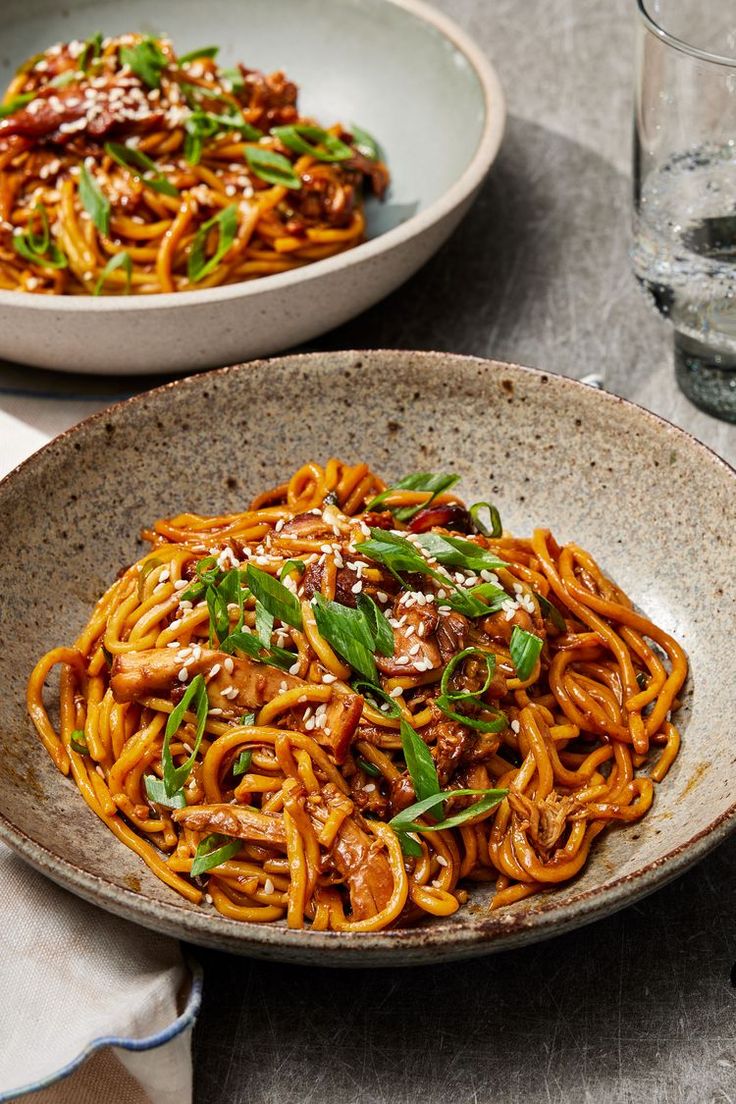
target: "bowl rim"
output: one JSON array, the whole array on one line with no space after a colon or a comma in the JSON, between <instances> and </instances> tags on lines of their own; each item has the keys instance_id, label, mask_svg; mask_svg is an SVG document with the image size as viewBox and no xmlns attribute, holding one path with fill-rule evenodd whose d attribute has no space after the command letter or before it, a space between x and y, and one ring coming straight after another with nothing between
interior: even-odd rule
<instances>
[{"instance_id":1,"label":"bowl rim","mask_svg":"<svg viewBox=\"0 0 736 1104\"><path fill-rule=\"evenodd\" d=\"M34 867L65 888L111 912L158 931L236 952L304 961L320 950L327 953L324 965L374 965L374 957L407 952L403 962L437 961L495 952L562 933L612 913L655 891L694 865L736 829L736 800L687 840L628 874L611 877L605 886L577 892L565 905L555 905L555 898L543 896L533 912L525 916L495 913L481 919L469 916L464 924L441 921L430 926L371 933L312 932L227 920L223 916L185 911L177 900L162 902L118 885L58 856L47 846L32 839L0 812L0 838ZM257 360L176 379L111 405L58 435L0 480L0 490L45 453L115 414L184 386L207 386L207 380L257 370L282 361L308 369L313 364L329 368L331 359L353 356L362 358L408 356L435 365L448 358L494 371L535 378L576 395L586 394L591 401L633 411L656 431L687 442L710 465L736 481L736 469L691 433L626 398L590 387L576 379L529 367L480 357L437 351L371 349L295 354Z\"/></svg>"},{"instance_id":2,"label":"bowl rim","mask_svg":"<svg viewBox=\"0 0 736 1104\"><path fill-rule=\"evenodd\" d=\"M455 182L425 209L416 213L405 221L350 250L303 267L257 279L186 292L163 292L142 296L117 296L113 297L24 295L17 291L0 289L0 308L17 307L31 311L92 314L110 311L170 310L182 305L196 307L239 299L249 299L270 290L276 292L367 261L403 244L433 227L470 197L482 182L496 156L505 130L506 100L495 68L469 35L450 18L423 0L371 0L378 5L391 5L407 12L419 22L434 28L466 59L478 80L484 103L484 121L479 140L471 159Z\"/></svg>"}]
</instances>

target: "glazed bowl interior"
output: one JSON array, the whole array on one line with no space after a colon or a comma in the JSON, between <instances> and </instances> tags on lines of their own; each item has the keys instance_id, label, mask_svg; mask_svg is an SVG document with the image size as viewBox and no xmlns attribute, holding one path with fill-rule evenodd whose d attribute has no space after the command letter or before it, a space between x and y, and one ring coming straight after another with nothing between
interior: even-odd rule
<instances>
[{"instance_id":1,"label":"glazed bowl interior","mask_svg":"<svg viewBox=\"0 0 736 1104\"><path fill-rule=\"evenodd\" d=\"M5 538L0 573L6 631L0 658L0 835L38 868L81 895L140 923L196 941L244 953L329 964L411 963L485 953L567 929L625 905L682 871L722 838L734 824L736 688L723 669L733 631L736 534L723 520L731 515L736 479L732 470L686 434L628 403L566 379L492 362L441 354L371 352L283 358L184 380L111 409L51 443L0 485L0 520ZM457 471L466 500L490 499L499 506L506 528L527 536L536 525L551 528L559 542L579 542L657 623L680 640L690 656L691 676L684 695L682 752L657 792L652 810L640 823L605 833L577 881L489 915L487 888L473 888L470 904L451 918L414 929L368 935L290 931L281 926L243 924L187 903L160 883L88 810L74 785L56 772L34 734L23 704L27 673L51 645L73 642L97 597L121 568L143 553L138 531L159 516L188 511L216 513L241 510L253 494L280 481L310 457L323 462L329 455L365 460L390 479L414 470ZM697 487L697 525L682 522Z\"/></svg>"},{"instance_id":2,"label":"glazed bowl interior","mask_svg":"<svg viewBox=\"0 0 736 1104\"><path fill-rule=\"evenodd\" d=\"M220 45L219 62L227 67L239 62L268 72L281 68L298 85L300 111L327 125L336 121L358 124L378 138L392 177L385 201L367 198L367 240L353 249L299 268L253 280L187 292L129 296L39 295L0 290L0 357L52 369L101 373L180 373L277 352L316 336L362 311L402 283L439 247L465 212L497 153L505 123L504 97L492 67L465 34L436 9L415 0L212 0L204 7L196 0L68 0L61 6L51 0L5 0L0 48L0 85L6 86L20 63L56 41L122 32L167 33L179 54L206 45Z\"/></svg>"}]
</instances>

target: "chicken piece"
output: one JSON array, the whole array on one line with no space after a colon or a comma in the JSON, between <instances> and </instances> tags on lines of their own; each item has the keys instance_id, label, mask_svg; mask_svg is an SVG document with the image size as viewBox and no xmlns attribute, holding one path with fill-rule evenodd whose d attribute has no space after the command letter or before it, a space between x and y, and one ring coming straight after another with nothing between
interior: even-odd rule
<instances>
[{"instance_id":1,"label":"chicken piece","mask_svg":"<svg viewBox=\"0 0 736 1104\"><path fill-rule=\"evenodd\" d=\"M585 815L583 807L572 796L559 794L553 791L540 801L534 800L511 789L508 795L509 803L515 815L521 819L531 839L541 850L549 852L559 841L569 820L576 820Z\"/></svg>"},{"instance_id":2,"label":"chicken piece","mask_svg":"<svg viewBox=\"0 0 736 1104\"><path fill-rule=\"evenodd\" d=\"M206 680L210 708L219 708L224 718L238 717L244 712L256 710L286 690L310 685L302 679L248 658L230 657L219 651L202 649L199 659L187 664L190 680L197 674L203 674ZM174 649L153 649L148 651L124 653L113 659L111 686L116 701L131 701L156 693L176 694L183 686L178 677L183 663ZM334 692L327 703L324 724L310 731L306 729L303 717L306 706L287 715L294 727L312 736L316 741L330 750L338 763L343 763L362 713L363 702L359 695ZM232 660L232 671L228 672L225 665Z\"/></svg>"},{"instance_id":3,"label":"chicken piece","mask_svg":"<svg viewBox=\"0 0 736 1104\"><path fill-rule=\"evenodd\" d=\"M474 742L474 738L469 731L457 723L449 720L444 720L432 726L431 733L435 738L435 748L434 753L436 769L441 786L445 787L465 758L468 751ZM424 730L429 736L430 728Z\"/></svg>"},{"instance_id":4,"label":"chicken piece","mask_svg":"<svg viewBox=\"0 0 736 1104\"><path fill-rule=\"evenodd\" d=\"M358 920L366 919L381 911L388 904L393 888L393 876L382 844L365 830L360 814L353 813L344 820L330 851L329 860L346 883L349 891L353 919ZM333 784L329 782L322 791L328 806L336 807L345 803L345 795L340 793Z\"/></svg>"},{"instance_id":5,"label":"chicken piece","mask_svg":"<svg viewBox=\"0 0 736 1104\"><path fill-rule=\"evenodd\" d=\"M356 608L358 595L352 592L358 578L356 572L347 567L337 569L335 576L335 590L334 601L351 608ZM321 592L323 573L323 566L318 563L312 563L307 568L302 578L302 596L309 601L315 593ZM392 595L396 590L396 581L388 572L382 573L380 579L372 580L362 577L362 592L375 599L379 592ZM375 565L371 564L372 570L376 570Z\"/></svg>"},{"instance_id":6,"label":"chicken piece","mask_svg":"<svg viewBox=\"0 0 736 1104\"><path fill-rule=\"evenodd\" d=\"M136 129L149 129L161 124L163 118L162 111L150 111L147 99L139 89L122 87L111 82L108 88L95 89L94 100L85 97L75 83L63 88L41 88L34 100L0 121L0 139L14 135L36 140L47 139L61 143L69 142L82 131L87 137L98 138L105 136L117 126L124 123L129 127L131 115L135 111ZM63 125L71 125L78 122L82 124L77 129L60 130Z\"/></svg>"},{"instance_id":7,"label":"chicken piece","mask_svg":"<svg viewBox=\"0 0 736 1104\"><path fill-rule=\"evenodd\" d=\"M231 804L215 804L176 809L171 812L172 818L191 830L212 833L218 833L256 843L266 844L284 851L286 844L286 835L281 819L263 813L251 807Z\"/></svg>"},{"instance_id":8,"label":"chicken piece","mask_svg":"<svg viewBox=\"0 0 736 1104\"><path fill-rule=\"evenodd\" d=\"M379 790L380 780L359 770L350 778L351 797L356 807L362 812L368 812L377 816L382 819L388 816L390 808L389 799Z\"/></svg>"},{"instance_id":9,"label":"chicken piece","mask_svg":"<svg viewBox=\"0 0 736 1104\"><path fill-rule=\"evenodd\" d=\"M227 656L224 652L201 648L199 658L187 662L188 682L197 674L205 675L210 707L220 708L225 715L238 715L242 712L259 708L285 690L307 685L302 679L248 658ZM180 653L173 649L164 648L119 654L113 658L111 686L115 699L120 702L132 701L155 693L169 693L175 687L182 685L178 677L183 665ZM227 671L228 660L232 662L232 672ZM208 677L214 668L215 674ZM237 691L233 697L232 688Z\"/></svg>"},{"instance_id":10,"label":"chicken piece","mask_svg":"<svg viewBox=\"0 0 736 1104\"><path fill-rule=\"evenodd\" d=\"M314 513L310 511L296 515L285 523L277 535L280 538L296 537L307 540L315 540L323 537L331 542L336 537L331 527L323 518L322 513Z\"/></svg>"},{"instance_id":11,"label":"chicken piece","mask_svg":"<svg viewBox=\"0 0 736 1104\"><path fill-rule=\"evenodd\" d=\"M287 79L281 70L267 75L255 69L247 69L241 63L239 67L244 80L244 94L247 98L249 121L263 130L267 130L276 125L283 125L295 122L297 118L297 86Z\"/></svg>"},{"instance_id":12,"label":"chicken piece","mask_svg":"<svg viewBox=\"0 0 736 1104\"><path fill-rule=\"evenodd\" d=\"M515 624L527 631L532 632L536 631L530 614L524 608L517 608L509 620L504 611L497 612L486 617L481 623L482 628L492 640L508 644L510 640Z\"/></svg>"},{"instance_id":13,"label":"chicken piece","mask_svg":"<svg viewBox=\"0 0 736 1104\"><path fill-rule=\"evenodd\" d=\"M399 776L391 781L389 785L390 795L391 811L394 816L416 802L416 795L411 777L407 770Z\"/></svg>"},{"instance_id":14,"label":"chicken piece","mask_svg":"<svg viewBox=\"0 0 736 1104\"><path fill-rule=\"evenodd\" d=\"M419 674L440 666L441 662L440 650L434 636L439 620L439 616L433 606L412 606L408 608L398 598L393 607L393 618L402 622L399 628L394 628L394 655L386 657L378 655L376 661L379 670L388 677Z\"/></svg>"}]
</instances>

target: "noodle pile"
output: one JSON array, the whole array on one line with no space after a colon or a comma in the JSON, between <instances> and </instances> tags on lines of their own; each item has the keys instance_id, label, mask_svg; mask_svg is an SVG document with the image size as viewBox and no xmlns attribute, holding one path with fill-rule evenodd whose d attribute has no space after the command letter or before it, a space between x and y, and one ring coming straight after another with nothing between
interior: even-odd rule
<instances>
[{"instance_id":1,"label":"noodle pile","mask_svg":"<svg viewBox=\"0 0 736 1104\"><path fill-rule=\"evenodd\" d=\"M217 65L217 47L205 47L178 58L168 40L129 34L56 45L24 63L10 84L0 105L0 288L50 294L110 294L184 291L243 281L296 268L352 248L365 239L364 192L383 198L389 178L374 138L353 123L349 131L337 124L326 130L297 112L297 87L280 72L267 75L240 65L228 70Z\"/></svg>"},{"instance_id":2,"label":"noodle pile","mask_svg":"<svg viewBox=\"0 0 736 1104\"><path fill-rule=\"evenodd\" d=\"M28 685L28 707L39 736L59 770L71 775L88 805L163 881L193 903L204 902L233 919L339 931L376 931L452 914L466 901L469 882L495 883L492 910L569 881L585 867L593 841L609 826L643 818L680 745L672 716L688 669L678 642L642 615L581 547L558 544L547 529L523 540L503 531L496 509L485 502L467 509L452 491L456 476L414 472L391 489L363 463L351 466L333 458L323 467L308 462L285 483L257 497L243 514L164 518L143 534L152 550L114 581L74 645L54 648L38 662ZM42 699L45 680L60 665L59 722L53 725Z\"/></svg>"}]
</instances>

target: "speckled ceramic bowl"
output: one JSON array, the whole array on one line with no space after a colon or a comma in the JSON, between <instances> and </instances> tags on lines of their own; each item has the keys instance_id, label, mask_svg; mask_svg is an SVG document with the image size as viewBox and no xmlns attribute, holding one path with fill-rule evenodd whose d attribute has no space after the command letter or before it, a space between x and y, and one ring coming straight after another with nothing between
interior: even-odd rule
<instances>
[{"instance_id":1,"label":"speckled ceramic bowl","mask_svg":"<svg viewBox=\"0 0 736 1104\"><path fill-rule=\"evenodd\" d=\"M0 836L42 872L103 908L189 940L260 956L331 964L404 964L481 954L549 936L604 915L650 892L697 861L736 824L735 684L731 659L735 607L735 472L686 434L633 405L570 380L498 363L443 354L400 352L344 353L260 362L174 383L99 414L45 447L0 484L0 591L3 603L3 646L0 653ZM449 919L417 929L371 935L289 931L281 926L241 924L187 903L160 883L88 810L73 783L56 772L36 737L23 706L26 677L39 656L53 643L71 642L87 619L92 604L120 567L142 554L137 531L159 516L183 511L222 512L240 510L255 492L280 481L309 457L324 460L333 453L352 461L362 458L390 478L417 469L458 471L466 498L495 500L508 527L523 535L539 524L551 527L559 540L578 540L651 616L685 645L693 672L685 698L682 754L657 792L653 810L639 825L606 833L581 878L553 892L488 915L486 890L474 890L471 904Z\"/></svg>"},{"instance_id":2,"label":"speckled ceramic bowl","mask_svg":"<svg viewBox=\"0 0 736 1104\"><path fill-rule=\"evenodd\" d=\"M415 0L207 0L116 0L3 0L0 42L0 87L5 87L19 63L55 41L86 37L98 30L112 34L127 31L168 32L180 53L211 42L221 44L220 60L227 65L242 61L267 71L282 68L299 85L301 110L322 121L357 122L380 139L393 180L386 202L367 203L367 241L356 249L293 271L253 281L187 293L121 297L41 296L0 290L0 357L56 370L112 374L186 372L279 352L335 327L381 299L415 272L445 240L468 208L497 153L505 121L504 97L494 70L467 35L433 7Z\"/></svg>"}]
</instances>

